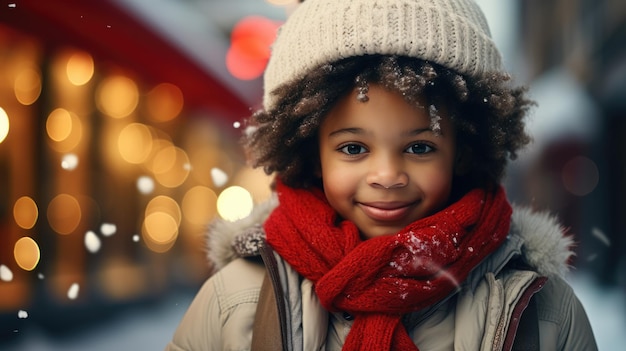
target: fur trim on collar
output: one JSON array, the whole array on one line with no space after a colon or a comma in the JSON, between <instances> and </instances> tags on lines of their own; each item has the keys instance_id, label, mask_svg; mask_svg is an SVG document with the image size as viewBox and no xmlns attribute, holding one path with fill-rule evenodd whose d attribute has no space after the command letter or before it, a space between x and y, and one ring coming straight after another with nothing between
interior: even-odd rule
<instances>
[{"instance_id":1,"label":"fur trim on collar","mask_svg":"<svg viewBox=\"0 0 626 351\"><path fill-rule=\"evenodd\" d=\"M512 217L513 226L518 234L523 240L522 253L525 260L530 266L535 268L539 274L550 277L553 276L559 276L563 277L569 269L569 258L575 254L572 250L574 242L571 236L565 234L566 230L559 222L557 218L545 212L535 212L531 209L526 207L513 206L514 209Z\"/></svg>"},{"instance_id":2,"label":"fur trim on collar","mask_svg":"<svg viewBox=\"0 0 626 351\"><path fill-rule=\"evenodd\" d=\"M215 219L209 226L207 234L207 239L208 251L207 256L212 266L214 271L217 271L231 261L241 256L235 248L235 244L239 235L246 232L253 227L260 227L273 209L277 206L278 202L277 196L273 195L270 199L255 206L251 214L247 217L233 222L222 219Z\"/></svg>"},{"instance_id":3,"label":"fur trim on collar","mask_svg":"<svg viewBox=\"0 0 626 351\"><path fill-rule=\"evenodd\" d=\"M517 235L522 241L521 253L527 263L540 274L546 276L564 276L569 269L568 261L573 254L572 248L573 242L572 238L564 234L565 230L560 224L556 217L544 212L534 212L529 207L513 206L512 224L512 235ZM260 228L269 214L277 205L278 201L276 196L272 196L269 200L255 206L250 216L240 220L232 222L221 219L217 219L210 224L207 235L208 251L207 256L215 271L219 270L226 264L242 255L236 248L239 236L246 233L250 233L252 227Z\"/></svg>"}]
</instances>

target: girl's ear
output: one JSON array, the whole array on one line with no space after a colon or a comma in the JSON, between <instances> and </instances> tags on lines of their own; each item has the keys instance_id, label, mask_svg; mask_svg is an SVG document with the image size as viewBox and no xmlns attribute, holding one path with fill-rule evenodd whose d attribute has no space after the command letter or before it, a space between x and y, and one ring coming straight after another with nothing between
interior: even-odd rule
<instances>
[{"instance_id":1,"label":"girl's ear","mask_svg":"<svg viewBox=\"0 0 626 351\"><path fill-rule=\"evenodd\" d=\"M472 161L472 153L470 149L466 146L458 147L455 162L455 176L462 176L466 175L470 172Z\"/></svg>"}]
</instances>

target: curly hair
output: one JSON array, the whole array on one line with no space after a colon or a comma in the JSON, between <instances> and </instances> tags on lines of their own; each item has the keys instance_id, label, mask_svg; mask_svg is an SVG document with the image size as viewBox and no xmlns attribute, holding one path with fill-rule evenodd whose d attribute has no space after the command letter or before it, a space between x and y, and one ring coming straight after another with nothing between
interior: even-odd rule
<instances>
[{"instance_id":1,"label":"curly hair","mask_svg":"<svg viewBox=\"0 0 626 351\"><path fill-rule=\"evenodd\" d=\"M248 122L254 130L244 137L244 144L248 151L254 168L262 166L267 174L276 173L285 184L294 187L320 186L320 180L316 175L319 162L318 149L318 130L324 118L339 100L354 89L365 84L379 84L389 90L401 94L408 103L423 108L420 104L423 97L429 105L431 122L435 123L438 117L436 111L444 107L451 119L457 135L457 150L462 150L464 157L470 157L469 168L463 176L463 189L500 182L509 159L516 159L518 151L531 140L525 131L523 119L533 102L526 98L526 89L522 87L509 87L510 76L503 73L491 73L479 79L462 76L442 66L414 58L382 55L372 55L347 58L335 63L322 65L301 79L284 84L273 92L278 102L273 110L268 111L261 109L254 113Z\"/></svg>"}]
</instances>

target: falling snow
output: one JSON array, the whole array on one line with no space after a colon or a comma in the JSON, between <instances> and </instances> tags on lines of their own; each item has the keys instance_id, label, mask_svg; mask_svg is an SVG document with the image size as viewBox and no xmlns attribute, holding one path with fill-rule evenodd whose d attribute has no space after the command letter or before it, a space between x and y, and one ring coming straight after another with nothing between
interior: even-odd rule
<instances>
[{"instance_id":1,"label":"falling snow","mask_svg":"<svg viewBox=\"0 0 626 351\"><path fill-rule=\"evenodd\" d=\"M240 128L241 124L241 123L237 121L233 123L233 127L236 129Z\"/></svg>"},{"instance_id":2,"label":"falling snow","mask_svg":"<svg viewBox=\"0 0 626 351\"><path fill-rule=\"evenodd\" d=\"M28 317L28 312L24 310L19 310L18 313L18 318L23 319L29 318Z\"/></svg>"},{"instance_id":3,"label":"falling snow","mask_svg":"<svg viewBox=\"0 0 626 351\"><path fill-rule=\"evenodd\" d=\"M592 254L588 256L587 259L588 262L592 262L596 260L598 256L597 254Z\"/></svg>"},{"instance_id":4,"label":"falling snow","mask_svg":"<svg viewBox=\"0 0 626 351\"><path fill-rule=\"evenodd\" d=\"M595 226L592 230L592 235L597 239L607 246L607 247L611 245L611 241L610 240L603 231L602 231L596 227Z\"/></svg>"},{"instance_id":5,"label":"falling snow","mask_svg":"<svg viewBox=\"0 0 626 351\"><path fill-rule=\"evenodd\" d=\"M140 238L141 237L137 234L134 234L132 238L134 242L139 242Z\"/></svg>"},{"instance_id":6,"label":"falling snow","mask_svg":"<svg viewBox=\"0 0 626 351\"><path fill-rule=\"evenodd\" d=\"M431 120L430 127L433 132L438 135L441 134L441 118L436 107L437 106L431 105L429 107L429 115Z\"/></svg>"},{"instance_id":7,"label":"falling snow","mask_svg":"<svg viewBox=\"0 0 626 351\"><path fill-rule=\"evenodd\" d=\"M227 174L222 170L218 168L212 168L210 172L212 179L213 182L216 187L221 187L225 185L227 183L229 179Z\"/></svg>"},{"instance_id":8,"label":"falling snow","mask_svg":"<svg viewBox=\"0 0 626 351\"><path fill-rule=\"evenodd\" d=\"M107 223L103 223L100 228L100 232L105 236L110 236L114 234L115 234L117 229L115 224Z\"/></svg>"},{"instance_id":9,"label":"falling snow","mask_svg":"<svg viewBox=\"0 0 626 351\"><path fill-rule=\"evenodd\" d=\"M79 159L77 155L71 153L63 156L61 163L61 167L65 170L66 170L70 171L76 169L79 163Z\"/></svg>"},{"instance_id":10,"label":"falling snow","mask_svg":"<svg viewBox=\"0 0 626 351\"><path fill-rule=\"evenodd\" d=\"M68 290L67 295L69 299L74 300L78 297L79 291L80 288L78 283L73 283Z\"/></svg>"},{"instance_id":11,"label":"falling snow","mask_svg":"<svg viewBox=\"0 0 626 351\"><path fill-rule=\"evenodd\" d=\"M84 238L84 242L85 246L89 252L94 253L98 252L100 250L101 246L101 241L96 234L92 231L87 231Z\"/></svg>"},{"instance_id":12,"label":"falling snow","mask_svg":"<svg viewBox=\"0 0 626 351\"><path fill-rule=\"evenodd\" d=\"M141 194L149 194L153 192L155 187L155 183L153 179L151 177L147 176L140 176L137 180L137 188Z\"/></svg>"},{"instance_id":13,"label":"falling snow","mask_svg":"<svg viewBox=\"0 0 626 351\"><path fill-rule=\"evenodd\" d=\"M13 273L12 272L8 267L4 265L0 265L0 280L7 282L12 281L13 277Z\"/></svg>"}]
</instances>

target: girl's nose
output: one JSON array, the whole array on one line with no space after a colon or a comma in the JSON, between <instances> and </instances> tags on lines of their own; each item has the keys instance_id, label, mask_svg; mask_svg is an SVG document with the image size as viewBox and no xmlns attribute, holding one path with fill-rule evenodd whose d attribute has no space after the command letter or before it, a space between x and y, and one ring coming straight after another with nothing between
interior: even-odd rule
<instances>
[{"instance_id":1,"label":"girl's nose","mask_svg":"<svg viewBox=\"0 0 626 351\"><path fill-rule=\"evenodd\" d=\"M372 186L386 189L399 188L405 187L408 183L408 175L404 169L402 160L392 157L379 157L375 158L372 158L371 168L367 178L367 183Z\"/></svg>"}]
</instances>

